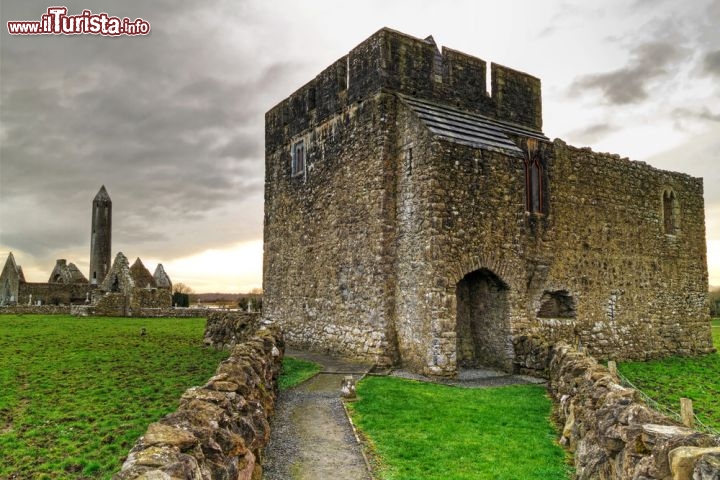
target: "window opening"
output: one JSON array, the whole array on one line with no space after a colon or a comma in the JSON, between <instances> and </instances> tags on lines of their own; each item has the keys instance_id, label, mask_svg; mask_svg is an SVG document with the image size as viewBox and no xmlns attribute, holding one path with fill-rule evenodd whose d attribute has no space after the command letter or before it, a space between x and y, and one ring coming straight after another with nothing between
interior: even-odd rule
<instances>
[{"instance_id":1,"label":"window opening","mask_svg":"<svg viewBox=\"0 0 720 480\"><path fill-rule=\"evenodd\" d=\"M526 204L526 211L533 213L543 213L543 171L541 159L538 146L538 141L534 139L527 139L527 155L525 159Z\"/></svg>"},{"instance_id":2,"label":"window opening","mask_svg":"<svg viewBox=\"0 0 720 480\"><path fill-rule=\"evenodd\" d=\"M663 209L664 231L665 234L672 235L676 234L677 230L677 200L675 194L672 190L666 190L663 195Z\"/></svg>"},{"instance_id":3,"label":"window opening","mask_svg":"<svg viewBox=\"0 0 720 480\"><path fill-rule=\"evenodd\" d=\"M291 150L292 158L292 165L291 172L292 176L297 176L303 174L305 171L305 154L304 141L300 140L294 143Z\"/></svg>"}]
</instances>

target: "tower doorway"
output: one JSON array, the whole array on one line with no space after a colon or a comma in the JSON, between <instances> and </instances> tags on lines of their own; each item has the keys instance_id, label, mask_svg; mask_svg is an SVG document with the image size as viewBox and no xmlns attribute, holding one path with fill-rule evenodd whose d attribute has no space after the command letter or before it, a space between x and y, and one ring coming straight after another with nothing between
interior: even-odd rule
<instances>
[{"instance_id":1,"label":"tower doorway","mask_svg":"<svg viewBox=\"0 0 720 480\"><path fill-rule=\"evenodd\" d=\"M457 343L456 355L458 368L496 367L508 371L511 367L512 347L509 321L508 286L489 269L480 269L467 274L456 285L457 323L456 327Z\"/></svg>"}]
</instances>

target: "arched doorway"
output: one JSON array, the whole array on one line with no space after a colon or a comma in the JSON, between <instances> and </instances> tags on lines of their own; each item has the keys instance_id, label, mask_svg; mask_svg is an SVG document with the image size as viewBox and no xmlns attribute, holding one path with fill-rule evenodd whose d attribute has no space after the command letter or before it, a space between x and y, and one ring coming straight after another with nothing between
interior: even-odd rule
<instances>
[{"instance_id":1,"label":"arched doorway","mask_svg":"<svg viewBox=\"0 0 720 480\"><path fill-rule=\"evenodd\" d=\"M496 367L508 370L511 366L511 341L509 321L508 286L496 275L488 269L479 269L468 274L459 281L456 287L457 313L457 347L456 354L458 368Z\"/></svg>"}]
</instances>

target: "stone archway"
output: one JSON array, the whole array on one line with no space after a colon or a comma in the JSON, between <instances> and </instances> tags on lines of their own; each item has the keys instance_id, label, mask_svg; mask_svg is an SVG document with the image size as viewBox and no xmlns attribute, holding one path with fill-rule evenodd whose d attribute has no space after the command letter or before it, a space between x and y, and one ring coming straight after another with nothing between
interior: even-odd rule
<instances>
[{"instance_id":1,"label":"stone archway","mask_svg":"<svg viewBox=\"0 0 720 480\"><path fill-rule=\"evenodd\" d=\"M482 268L467 274L456 285L457 312L457 322L456 326L457 344L456 356L458 368L498 367L508 371L512 364L512 352L507 349L511 342L508 299L508 286L490 270Z\"/></svg>"}]
</instances>

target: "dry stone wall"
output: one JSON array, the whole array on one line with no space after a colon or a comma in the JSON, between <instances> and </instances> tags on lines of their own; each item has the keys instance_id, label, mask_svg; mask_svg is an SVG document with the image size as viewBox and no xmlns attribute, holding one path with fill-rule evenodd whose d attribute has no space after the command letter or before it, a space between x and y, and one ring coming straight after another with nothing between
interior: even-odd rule
<instances>
[{"instance_id":1,"label":"dry stone wall","mask_svg":"<svg viewBox=\"0 0 720 480\"><path fill-rule=\"evenodd\" d=\"M284 350L282 335L278 329L261 329L252 337L234 347L229 358L220 364L215 374L204 386L191 388L184 393L177 410L151 425L131 450L120 472L113 476L113 480L148 479L189 479L206 480L215 479L260 480L262 476L262 451L269 439L269 417L273 414L277 392L277 378L280 372Z\"/></svg>"},{"instance_id":2,"label":"dry stone wall","mask_svg":"<svg viewBox=\"0 0 720 480\"><path fill-rule=\"evenodd\" d=\"M4 306L0 307L0 314L29 315L42 315L65 314L70 314L72 306L66 305L51 305L29 306L18 305L14 306Z\"/></svg>"},{"instance_id":3,"label":"dry stone wall","mask_svg":"<svg viewBox=\"0 0 720 480\"><path fill-rule=\"evenodd\" d=\"M593 358L565 344L559 344L552 347L535 344L534 357L537 365L548 363L549 391L556 406L556 415L562 430L561 442L573 455L577 479L634 480L712 480L720 478L720 438L689 429L650 409L641 399L637 391L620 385L619 380Z\"/></svg>"},{"instance_id":4,"label":"dry stone wall","mask_svg":"<svg viewBox=\"0 0 720 480\"><path fill-rule=\"evenodd\" d=\"M226 311L213 311L207 314L206 326L203 341L205 345L214 347L219 349L226 348L232 348L238 343L249 337L251 333L257 331L260 325L261 313Z\"/></svg>"}]
</instances>

